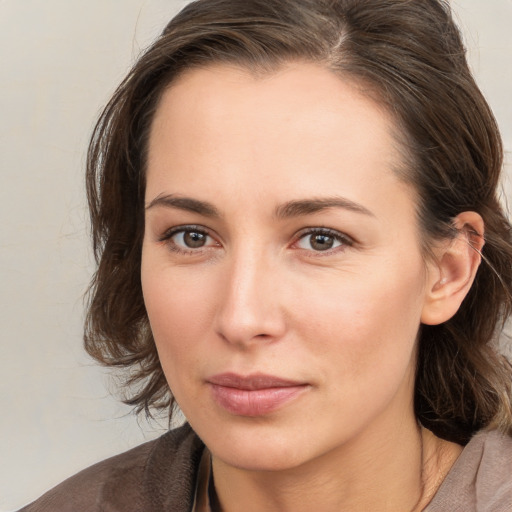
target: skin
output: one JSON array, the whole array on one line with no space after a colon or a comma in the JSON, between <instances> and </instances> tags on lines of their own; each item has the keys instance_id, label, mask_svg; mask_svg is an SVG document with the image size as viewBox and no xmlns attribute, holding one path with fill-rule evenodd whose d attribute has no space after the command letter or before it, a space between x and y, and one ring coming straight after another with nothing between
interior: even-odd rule
<instances>
[{"instance_id":1,"label":"skin","mask_svg":"<svg viewBox=\"0 0 512 512\"><path fill-rule=\"evenodd\" d=\"M454 314L471 284L479 260L467 247L467 239L439 245L437 262L425 261L420 249L420 236L415 214L416 192L397 178L395 171L402 163L395 139L396 125L387 113L350 83L315 64L294 63L261 77L239 68L220 65L185 72L163 95L150 132L146 197L146 225L142 259L142 282L145 302L162 366L174 396L190 423L212 453L215 487L223 511L421 510L430 499L462 448L441 440L419 426L412 411L417 332L421 323L439 323ZM297 381L305 385L297 397L271 413L257 416L236 415L225 409L213 398L208 378L226 372L248 375L259 372ZM467 212L455 222L484 232L477 215ZM333 247L321 251L310 228L329 229L321 241ZM316 210L283 205L316 199ZM318 209L318 201L341 200L341 204ZM199 230L202 247L189 247Z\"/></svg>"}]
</instances>

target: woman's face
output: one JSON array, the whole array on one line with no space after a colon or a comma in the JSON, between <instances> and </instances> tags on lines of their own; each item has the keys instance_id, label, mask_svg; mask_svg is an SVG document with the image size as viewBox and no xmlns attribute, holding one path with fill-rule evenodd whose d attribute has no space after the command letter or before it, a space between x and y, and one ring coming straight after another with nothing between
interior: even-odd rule
<instances>
[{"instance_id":1,"label":"woman's face","mask_svg":"<svg viewBox=\"0 0 512 512\"><path fill-rule=\"evenodd\" d=\"M256 77L241 69L221 65L188 71L166 91L157 110L150 136L147 174L145 239L143 244L142 279L144 297L159 356L171 390L192 427L218 459L240 468L276 470L299 466L318 457L346 449L364 439L379 438L414 420L412 407L416 338L425 302L428 274L420 249L414 192L396 178L401 162L390 117L354 87L318 65L295 62L270 75Z\"/></svg>"}]
</instances>

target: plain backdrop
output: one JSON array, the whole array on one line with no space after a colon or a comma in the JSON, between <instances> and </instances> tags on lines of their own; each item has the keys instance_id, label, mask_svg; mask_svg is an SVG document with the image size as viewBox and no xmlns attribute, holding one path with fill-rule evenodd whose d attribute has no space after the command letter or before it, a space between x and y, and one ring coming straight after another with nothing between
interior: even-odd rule
<instances>
[{"instance_id":1,"label":"plain backdrop","mask_svg":"<svg viewBox=\"0 0 512 512\"><path fill-rule=\"evenodd\" d=\"M137 418L110 394L116 384L82 352L83 295L93 268L89 243L83 181L83 172L87 140L100 109L142 49L160 32L169 18L188 2L176 0L0 0L0 342L0 512L15 510L85 466L161 434L166 422L150 424ZM453 5L463 30L474 71L499 120L509 161L512 145L512 0L453 0ZM512 204L512 170L508 163L504 195Z\"/></svg>"}]
</instances>

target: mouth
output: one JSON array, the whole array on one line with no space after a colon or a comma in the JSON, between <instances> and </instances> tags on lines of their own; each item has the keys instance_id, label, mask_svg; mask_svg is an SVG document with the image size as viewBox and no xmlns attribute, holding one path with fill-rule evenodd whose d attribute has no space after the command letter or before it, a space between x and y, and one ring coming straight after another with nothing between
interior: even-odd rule
<instances>
[{"instance_id":1,"label":"mouth","mask_svg":"<svg viewBox=\"0 0 512 512\"><path fill-rule=\"evenodd\" d=\"M260 374L254 374L247 376L243 376L232 373L225 373L210 377L207 381L214 400L221 408L234 415L255 417L264 415L278 410L297 398L311 386L307 383L289 380L270 375Z\"/></svg>"}]
</instances>

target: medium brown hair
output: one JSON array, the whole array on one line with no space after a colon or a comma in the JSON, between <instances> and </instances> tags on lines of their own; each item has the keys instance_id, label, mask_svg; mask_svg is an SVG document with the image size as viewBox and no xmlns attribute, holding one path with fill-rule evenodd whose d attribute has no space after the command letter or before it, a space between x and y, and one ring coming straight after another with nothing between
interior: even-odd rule
<instances>
[{"instance_id":1,"label":"medium brown hair","mask_svg":"<svg viewBox=\"0 0 512 512\"><path fill-rule=\"evenodd\" d=\"M87 184L94 247L98 268L91 285L85 336L86 350L104 365L126 367L132 394L125 401L148 413L151 407L172 409L173 400L160 365L144 305L140 277L141 250L144 227L145 167L149 128L163 91L186 69L220 62L243 66L257 72L268 72L292 60L318 62L345 79L364 85L364 89L393 115L401 135L400 145L405 161L402 177L418 191L418 214L425 254L434 240L457 236L451 220L463 211L478 211L485 223L484 257L473 286L456 315L442 325L420 327L414 409L420 422L440 437L464 444L478 429L498 427L512 435L511 368L507 360L496 352L495 340L512 308L512 230L499 204L497 196L503 155L501 140L494 117L468 69L463 44L446 1L439 0L199 0L187 5L169 24L152 46L141 56L105 108L95 128L88 153Z\"/></svg>"}]
</instances>

